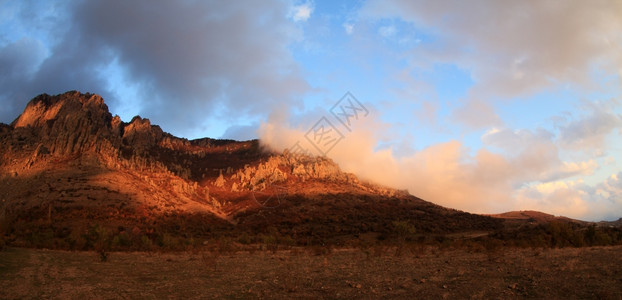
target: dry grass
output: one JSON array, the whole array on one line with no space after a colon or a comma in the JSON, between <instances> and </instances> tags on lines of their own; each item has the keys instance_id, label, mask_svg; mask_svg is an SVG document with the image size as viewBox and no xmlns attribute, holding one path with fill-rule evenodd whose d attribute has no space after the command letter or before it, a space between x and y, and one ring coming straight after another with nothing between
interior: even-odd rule
<instances>
[{"instance_id":1,"label":"dry grass","mask_svg":"<svg viewBox=\"0 0 622 300\"><path fill-rule=\"evenodd\" d=\"M498 298L542 298L621 299L622 293L622 247L573 248L542 250L497 249L503 254L473 253L457 250L417 249L416 255L407 250L396 256L391 249L378 249L369 253L359 250L336 249L328 254L320 254L301 251L279 251L275 254L268 251L225 253L201 250L185 253L110 253L107 262L101 262L96 252L74 252L10 248L0 253L0 298L232 298L236 299L295 298L471 298L479 299Z\"/></svg>"}]
</instances>

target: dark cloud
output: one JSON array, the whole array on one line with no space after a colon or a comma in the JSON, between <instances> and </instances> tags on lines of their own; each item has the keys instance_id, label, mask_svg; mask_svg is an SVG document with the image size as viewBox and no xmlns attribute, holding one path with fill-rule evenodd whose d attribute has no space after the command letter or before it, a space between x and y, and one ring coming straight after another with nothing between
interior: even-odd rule
<instances>
[{"instance_id":1,"label":"dark cloud","mask_svg":"<svg viewBox=\"0 0 622 300\"><path fill-rule=\"evenodd\" d=\"M13 8L13 25L11 29L22 35L17 41L0 45L0 65L3 70L12 70L3 75L0 84L0 100L3 104L0 117L2 122L10 122L19 115L29 100L38 94L43 93L55 94L64 92L68 90L79 90L98 93L108 97L110 93L106 92L106 83L97 72L108 61L103 61L98 45L93 45L81 36L71 32L73 27L69 21L70 11L68 6L51 4L39 5L35 2L22 1L19 6Z\"/></svg>"},{"instance_id":2,"label":"dark cloud","mask_svg":"<svg viewBox=\"0 0 622 300\"><path fill-rule=\"evenodd\" d=\"M59 22L47 33L58 40L50 54L30 77L20 76L10 78L3 83L4 91L0 95L3 102L10 98L15 102L22 102L40 92L55 93L73 89L99 93L105 97L113 109L126 101L139 101L140 113L174 133L185 135L202 126L208 118L221 118L231 120L250 114L267 115L273 108L284 105L295 106L297 97L307 91L308 85L300 75L288 47L299 33L291 20L287 19L289 5L280 1L245 2L229 1L102 1L76 1L69 5L66 22ZM138 89L139 99L122 99L116 88ZM16 115L21 108L17 105L10 111L3 111L3 121L11 113ZM125 84L121 87L112 85L122 77ZM107 76L122 76L114 80Z\"/></svg>"},{"instance_id":3,"label":"dark cloud","mask_svg":"<svg viewBox=\"0 0 622 300\"><path fill-rule=\"evenodd\" d=\"M44 58L45 47L36 40L24 38L0 48L0 68L3 74L0 78L0 89L6 98L2 100L2 104L0 107L0 117L2 121L9 122L17 116L17 111L23 109L22 103L19 99L25 97L22 91L13 89L15 82L27 82L37 70L39 64Z\"/></svg>"}]
</instances>

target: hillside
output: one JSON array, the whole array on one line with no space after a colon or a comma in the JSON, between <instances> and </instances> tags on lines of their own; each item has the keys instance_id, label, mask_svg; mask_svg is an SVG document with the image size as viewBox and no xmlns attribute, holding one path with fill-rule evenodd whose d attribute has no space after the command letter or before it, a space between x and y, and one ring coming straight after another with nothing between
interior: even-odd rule
<instances>
[{"instance_id":1,"label":"hillside","mask_svg":"<svg viewBox=\"0 0 622 300\"><path fill-rule=\"evenodd\" d=\"M165 234L187 238L252 235L269 232L288 237L300 244L341 243L360 238L381 239L391 234L394 222L403 221L411 224L418 234L444 234L474 231L490 231L500 228L501 220L441 207L403 192L360 181L353 174L343 173L334 162L324 157L295 156L288 153L273 153L262 148L257 140L243 142L205 138L194 140L179 138L165 132L147 119L136 116L128 123L111 114L100 96L72 91L57 96L39 95L30 101L21 115L9 125L0 124L0 195L3 206L2 214L4 233L14 242L37 239L42 234L73 247L94 226L102 226L112 235L124 234L136 239L144 236L151 239L161 238Z\"/></svg>"},{"instance_id":2,"label":"hillside","mask_svg":"<svg viewBox=\"0 0 622 300\"><path fill-rule=\"evenodd\" d=\"M583 225L587 225L589 222L573 219L567 217L561 216L557 216L537 211L527 210L523 211L512 211L499 214L492 214L488 216L505 220L506 225L515 225L533 224L531 225L540 224L546 224L552 222L563 222L574 223Z\"/></svg>"}]
</instances>

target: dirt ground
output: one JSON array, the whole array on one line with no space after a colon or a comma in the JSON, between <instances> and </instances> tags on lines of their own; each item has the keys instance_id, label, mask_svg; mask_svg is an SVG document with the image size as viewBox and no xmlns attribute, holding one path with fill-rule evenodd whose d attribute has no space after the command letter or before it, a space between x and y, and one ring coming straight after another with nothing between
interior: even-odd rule
<instances>
[{"instance_id":1,"label":"dirt ground","mask_svg":"<svg viewBox=\"0 0 622 300\"><path fill-rule=\"evenodd\" d=\"M396 298L410 299L433 298L489 299L526 298L570 299L622 299L622 246L615 247L571 248L550 250L532 249L504 249L493 252L471 253L460 250L421 249L405 252L397 257L393 249L337 250L329 254L315 255L307 251L280 251L275 254L266 251L229 253L225 254L203 251L176 253L132 253L114 252L109 254L108 261L102 262L96 252L75 252L10 248L0 252L0 299L26 298L87 299L158 299L163 298L286 299L295 298L359 299Z\"/></svg>"}]
</instances>

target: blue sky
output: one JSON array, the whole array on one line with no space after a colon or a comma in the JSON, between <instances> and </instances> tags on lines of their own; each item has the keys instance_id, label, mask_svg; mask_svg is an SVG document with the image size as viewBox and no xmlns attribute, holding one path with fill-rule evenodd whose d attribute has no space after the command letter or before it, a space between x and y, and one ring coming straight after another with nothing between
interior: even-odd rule
<instances>
[{"instance_id":1,"label":"blue sky","mask_svg":"<svg viewBox=\"0 0 622 300\"><path fill-rule=\"evenodd\" d=\"M5 72L0 81L0 122L11 123L31 98L42 92L53 94L73 90L102 94L112 113L128 121L137 113L179 137L195 138L207 136L240 139L260 138L266 146L281 152L299 141L309 152L315 150L304 135L324 115L346 136L327 154L347 171L367 180L410 191L415 196L446 206L479 213L531 209L588 220L615 219L622 216L622 116L622 5L617 1L373 1L266 1L190 1L168 2L136 1L0 1L0 65ZM344 129L328 110L347 92L351 92L370 113L354 121L351 130Z\"/></svg>"}]
</instances>

